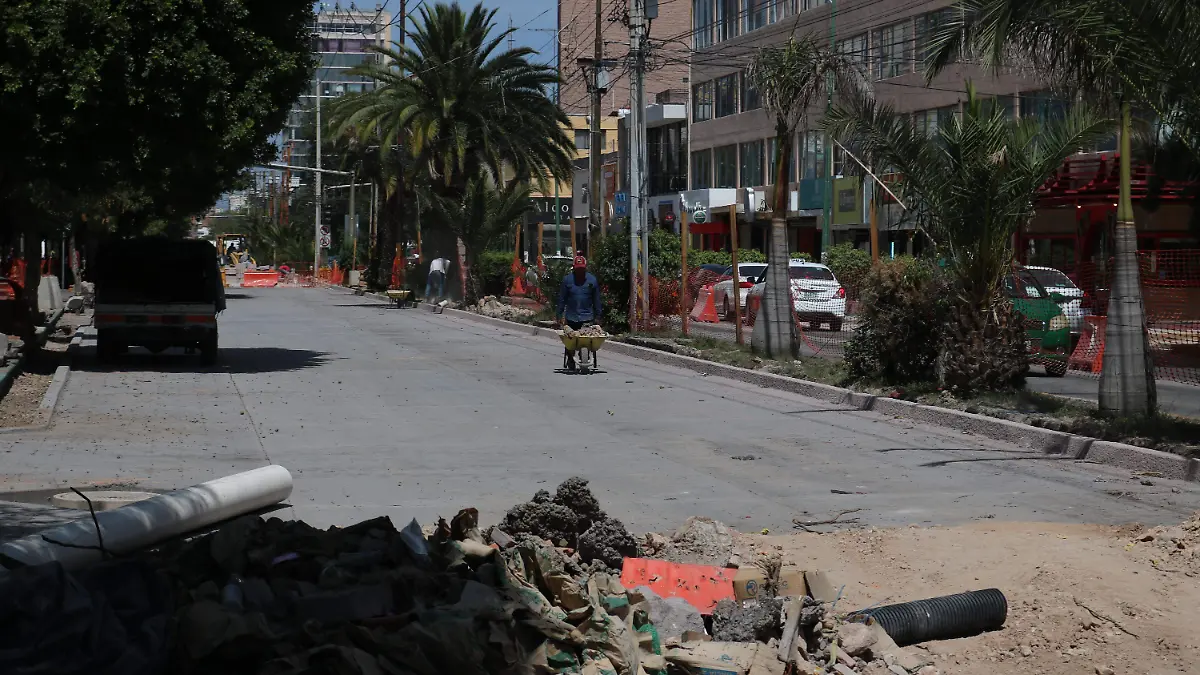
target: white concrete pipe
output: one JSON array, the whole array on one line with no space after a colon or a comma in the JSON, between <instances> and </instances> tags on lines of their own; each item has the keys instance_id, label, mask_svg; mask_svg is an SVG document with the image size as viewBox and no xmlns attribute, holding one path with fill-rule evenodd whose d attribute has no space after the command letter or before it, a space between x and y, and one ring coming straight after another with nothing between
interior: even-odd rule
<instances>
[{"instance_id":1,"label":"white concrete pipe","mask_svg":"<svg viewBox=\"0 0 1200 675\"><path fill-rule=\"evenodd\" d=\"M291 474L283 466L271 465L257 469L224 477L108 511L96 512L105 550L115 554L132 553L180 535L284 501L290 496L293 486ZM19 539L0 544L0 561L6 558L28 565L58 561L68 570L102 559L95 526L90 515L86 513L80 520Z\"/></svg>"}]
</instances>

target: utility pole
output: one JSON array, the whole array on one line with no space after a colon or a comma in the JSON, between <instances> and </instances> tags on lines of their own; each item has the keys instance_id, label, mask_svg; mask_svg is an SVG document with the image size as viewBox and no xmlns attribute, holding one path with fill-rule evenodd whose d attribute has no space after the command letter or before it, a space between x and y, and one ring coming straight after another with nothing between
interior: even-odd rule
<instances>
[{"instance_id":1,"label":"utility pole","mask_svg":"<svg viewBox=\"0 0 1200 675\"><path fill-rule=\"evenodd\" d=\"M317 78L316 83L315 124L315 134L316 138L315 145L315 188L314 197L315 211L314 234L314 261L313 278L316 279L320 267L322 211L321 207L322 195L321 148L322 123L321 118L321 81Z\"/></svg>"},{"instance_id":2,"label":"utility pole","mask_svg":"<svg viewBox=\"0 0 1200 675\"><path fill-rule=\"evenodd\" d=\"M601 70L603 66L602 0L595 0L595 26L594 57L591 74L590 156L589 205L589 240L588 253L592 253L590 235L593 230L598 231L601 227L601 211L603 204L603 194L601 190L602 134L600 119L602 98L601 79Z\"/></svg>"},{"instance_id":3,"label":"utility pole","mask_svg":"<svg viewBox=\"0 0 1200 675\"><path fill-rule=\"evenodd\" d=\"M359 236L358 221L358 217L355 205L355 190L357 182L357 174L355 170L352 174L350 183L349 212L350 227L354 245L355 257L356 253L357 240ZM351 269L354 269L353 265L357 264L354 259Z\"/></svg>"},{"instance_id":4,"label":"utility pole","mask_svg":"<svg viewBox=\"0 0 1200 675\"><path fill-rule=\"evenodd\" d=\"M834 167L833 154L833 145L829 135L826 131L824 141L826 172L824 195L824 204L821 253L822 259L826 256L831 244L831 223L833 216L833 171ZM830 43L829 47L831 52L836 51L836 30L837 0L830 0L831 4L829 39ZM826 116L831 112L834 89L834 81L832 73L826 73L827 99Z\"/></svg>"},{"instance_id":5,"label":"utility pole","mask_svg":"<svg viewBox=\"0 0 1200 675\"><path fill-rule=\"evenodd\" d=\"M629 124L630 128L630 180L629 193L631 262L631 321L638 319L637 326L644 327L649 314L648 281L648 232L646 224L645 163L646 155L646 133L644 111L644 85L647 32L646 0L631 0L629 6L630 52L630 71L631 75Z\"/></svg>"}]
</instances>

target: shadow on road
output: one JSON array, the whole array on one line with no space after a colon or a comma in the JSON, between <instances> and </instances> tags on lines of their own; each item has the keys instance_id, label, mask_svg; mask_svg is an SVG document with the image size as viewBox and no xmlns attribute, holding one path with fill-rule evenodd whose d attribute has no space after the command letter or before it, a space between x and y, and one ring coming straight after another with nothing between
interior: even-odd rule
<instances>
[{"instance_id":1,"label":"shadow on road","mask_svg":"<svg viewBox=\"0 0 1200 675\"><path fill-rule=\"evenodd\" d=\"M382 309L389 309L393 310L400 309L405 309L396 306L394 303L389 303L382 301L376 302L367 302L344 304L336 304L331 306L336 307L368 307Z\"/></svg>"},{"instance_id":2,"label":"shadow on road","mask_svg":"<svg viewBox=\"0 0 1200 675\"><path fill-rule=\"evenodd\" d=\"M330 361L328 353L308 350L273 347L236 347L220 348L216 366L201 366L198 354L186 354L180 349L172 349L159 354L153 354L135 347L111 364L103 364L96 361L94 349L85 350L75 361L74 369L89 372L227 372L237 374L250 374L295 371L318 367Z\"/></svg>"},{"instance_id":3,"label":"shadow on road","mask_svg":"<svg viewBox=\"0 0 1200 675\"><path fill-rule=\"evenodd\" d=\"M233 292L226 292L224 296L227 300L230 299L247 299L253 296L245 293Z\"/></svg>"}]
</instances>

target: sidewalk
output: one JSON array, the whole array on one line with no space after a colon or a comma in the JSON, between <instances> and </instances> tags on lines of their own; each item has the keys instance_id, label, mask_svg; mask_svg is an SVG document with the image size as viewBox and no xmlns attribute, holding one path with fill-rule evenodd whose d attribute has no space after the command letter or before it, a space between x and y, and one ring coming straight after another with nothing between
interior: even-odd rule
<instances>
[{"instance_id":1,"label":"sidewalk","mask_svg":"<svg viewBox=\"0 0 1200 675\"><path fill-rule=\"evenodd\" d=\"M1027 389L1043 393L1082 399L1095 403L1098 402L1099 377L1070 373L1060 378L1047 377L1041 374L1041 369L1036 369L1027 380ZM1159 409L1164 412L1187 417L1200 418L1200 387L1167 381L1160 380L1156 381Z\"/></svg>"}]
</instances>

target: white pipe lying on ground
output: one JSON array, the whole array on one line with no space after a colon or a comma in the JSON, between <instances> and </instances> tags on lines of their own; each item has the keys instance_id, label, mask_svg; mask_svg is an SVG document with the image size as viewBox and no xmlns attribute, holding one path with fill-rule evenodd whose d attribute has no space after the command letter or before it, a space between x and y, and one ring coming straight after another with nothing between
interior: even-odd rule
<instances>
[{"instance_id":1,"label":"white pipe lying on ground","mask_svg":"<svg viewBox=\"0 0 1200 675\"><path fill-rule=\"evenodd\" d=\"M115 554L126 554L151 546L176 536L278 503L290 497L293 485L290 473L283 466L272 465L220 478L108 511L96 512L95 517L100 526L105 550ZM6 558L28 565L58 561L68 570L102 559L96 528L89 513L79 520L19 539L0 544L0 562Z\"/></svg>"}]
</instances>

